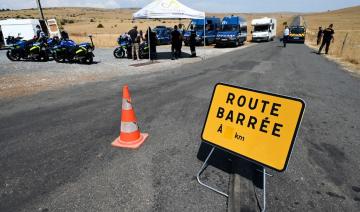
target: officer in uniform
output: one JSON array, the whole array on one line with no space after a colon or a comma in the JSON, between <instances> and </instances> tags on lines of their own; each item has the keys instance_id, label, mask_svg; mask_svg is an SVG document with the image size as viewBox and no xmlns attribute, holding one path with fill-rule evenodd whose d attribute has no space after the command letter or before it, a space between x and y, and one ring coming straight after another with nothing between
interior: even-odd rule
<instances>
[{"instance_id":1,"label":"officer in uniform","mask_svg":"<svg viewBox=\"0 0 360 212\"><path fill-rule=\"evenodd\" d=\"M323 32L322 27L319 27L319 30L317 36L317 44L318 46L321 42L322 36L323 36Z\"/></svg>"},{"instance_id":2,"label":"officer in uniform","mask_svg":"<svg viewBox=\"0 0 360 212\"><path fill-rule=\"evenodd\" d=\"M171 44L172 44L171 48L172 56L172 60L177 59L179 58L180 54L180 49L181 35L178 29L177 24L176 26L175 24L174 29L171 33Z\"/></svg>"},{"instance_id":3,"label":"officer in uniform","mask_svg":"<svg viewBox=\"0 0 360 212\"><path fill-rule=\"evenodd\" d=\"M36 39L39 39L42 32L40 25L37 25L36 28Z\"/></svg>"},{"instance_id":4,"label":"officer in uniform","mask_svg":"<svg viewBox=\"0 0 360 212\"><path fill-rule=\"evenodd\" d=\"M286 24L283 36L283 42L284 48L285 48L289 38L290 31L288 26Z\"/></svg>"},{"instance_id":5,"label":"officer in uniform","mask_svg":"<svg viewBox=\"0 0 360 212\"><path fill-rule=\"evenodd\" d=\"M138 26L134 26L128 33L130 35L132 43L132 54L133 60L136 60L136 57L139 62L140 58L140 47L141 37L142 35L138 32L137 27Z\"/></svg>"},{"instance_id":6,"label":"officer in uniform","mask_svg":"<svg viewBox=\"0 0 360 212\"><path fill-rule=\"evenodd\" d=\"M324 46L326 46L325 49L325 54L328 54L328 52L330 45L331 41L334 42L334 36L333 36L335 32L334 32L333 28L333 24L330 24L329 27L324 30L323 31L323 38L322 43L319 49L318 54L321 54L321 52Z\"/></svg>"},{"instance_id":7,"label":"officer in uniform","mask_svg":"<svg viewBox=\"0 0 360 212\"><path fill-rule=\"evenodd\" d=\"M196 30L195 32L194 28L192 24L190 28L190 33L189 44L191 52L191 57L196 57Z\"/></svg>"}]
</instances>

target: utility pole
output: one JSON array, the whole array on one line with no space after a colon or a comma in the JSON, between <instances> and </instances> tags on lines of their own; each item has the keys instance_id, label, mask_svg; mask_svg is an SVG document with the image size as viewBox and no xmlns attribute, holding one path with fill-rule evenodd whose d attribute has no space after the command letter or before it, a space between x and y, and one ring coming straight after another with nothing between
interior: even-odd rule
<instances>
[{"instance_id":1,"label":"utility pole","mask_svg":"<svg viewBox=\"0 0 360 212\"><path fill-rule=\"evenodd\" d=\"M41 18L43 20L45 20L44 15L42 9L41 3L40 0L36 0L38 8L40 12Z\"/></svg>"}]
</instances>

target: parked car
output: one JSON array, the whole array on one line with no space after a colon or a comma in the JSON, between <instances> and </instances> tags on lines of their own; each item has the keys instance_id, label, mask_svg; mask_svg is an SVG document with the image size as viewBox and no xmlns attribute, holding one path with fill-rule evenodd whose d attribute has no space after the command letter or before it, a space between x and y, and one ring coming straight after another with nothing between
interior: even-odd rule
<instances>
[{"instance_id":1,"label":"parked car","mask_svg":"<svg viewBox=\"0 0 360 212\"><path fill-rule=\"evenodd\" d=\"M299 43L304 43L305 41L306 34L306 30L304 26L291 26L290 28L290 32L288 40L288 42Z\"/></svg>"}]
</instances>

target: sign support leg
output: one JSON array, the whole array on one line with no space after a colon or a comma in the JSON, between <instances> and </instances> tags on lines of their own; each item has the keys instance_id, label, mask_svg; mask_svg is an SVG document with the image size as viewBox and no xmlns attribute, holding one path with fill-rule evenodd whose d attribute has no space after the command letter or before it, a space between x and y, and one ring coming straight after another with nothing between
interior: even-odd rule
<instances>
[{"instance_id":1,"label":"sign support leg","mask_svg":"<svg viewBox=\"0 0 360 212\"><path fill-rule=\"evenodd\" d=\"M210 152L203 164L201 168L197 174L197 180L201 185L206 187L207 188L220 194L226 197L228 197L228 194L225 193L219 190L204 183L200 180L200 177L201 175L207 167L208 165L208 161L210 158L210 157L215 149L215 147L213 147Z\"/></svg>"},{"instance_id":2,"label":"sign support leg","mask_svg":"<svg viewBox=\"0 0 360 212\"><path fill-rule=\"evenodd\" d=\"M266 170L264 166L263 169L263 208L262 212L265 212L266 210Z\"/></svg>"}]
</instances>

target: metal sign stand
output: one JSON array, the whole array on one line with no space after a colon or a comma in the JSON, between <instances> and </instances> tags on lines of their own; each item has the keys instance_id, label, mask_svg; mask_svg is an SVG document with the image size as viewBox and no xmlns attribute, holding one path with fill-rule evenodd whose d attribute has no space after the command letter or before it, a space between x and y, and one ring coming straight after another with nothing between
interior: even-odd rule
<instances>
[{"instance_id":1,"label":"metal sign stand","mask_svg":"<svg viewBox=\"0 0 360 212\"><path fill-rule=\"evenodd\" d=\"M197 180L201 185L207 187L205 188L211 189L211 190L216 192L226 197L228 197L228 194L225 193L217 189L202 182L200 179L201 174L202 174L207 167L208 166L208 162L210 158L210 157L215 149L215 147L213 147L210 152L203 164L201 168L197 174Z\"/></svg>"},{"instance_id":2,"label":"metal sign stand","mask_svg":"<svg viewBox=\"0 0 360 212\"><path fill-rule=\"evenodd\" d=\"M219 190L218 189L206 184L200 180L200 177L201 175L205 170L208 166L208 162L215 149L213 146L209 154L204 162L202 166L197 174L197 181L203 186L211 190L224 196L228 198L230 196L227 194ZM262 173L263 173L263 207L261 211L264 212L266 211L266 177L267 175L271 177L273 176L269 174L266 171L265 167L264 166L262 170L256 170L258 171Z\"/></svg>"},{"instance_id":3,"label":"metal sign stand","mask_svg":"<svg viewBox=\"0 0 360 212\"><path fill-rule=\"evenodd\" d=\"M258 171L262 173L263 173L263 209L260 211L265 212L266 210L266 176L268 176L272 177L272 175L266 172L266 170L264 166L262 170L256 170Z\"/></svg>"},{"instance_id":4,"label":"metal sign stand","mask_svg":"<svg viewBox=\"0 0 360 212\"><path fill-rule=\"evenodd\" d=\"M263 207L262 212L265 212L266 210L266 170L264 166L263 169Z\"/></svg>"}]
</instances>

